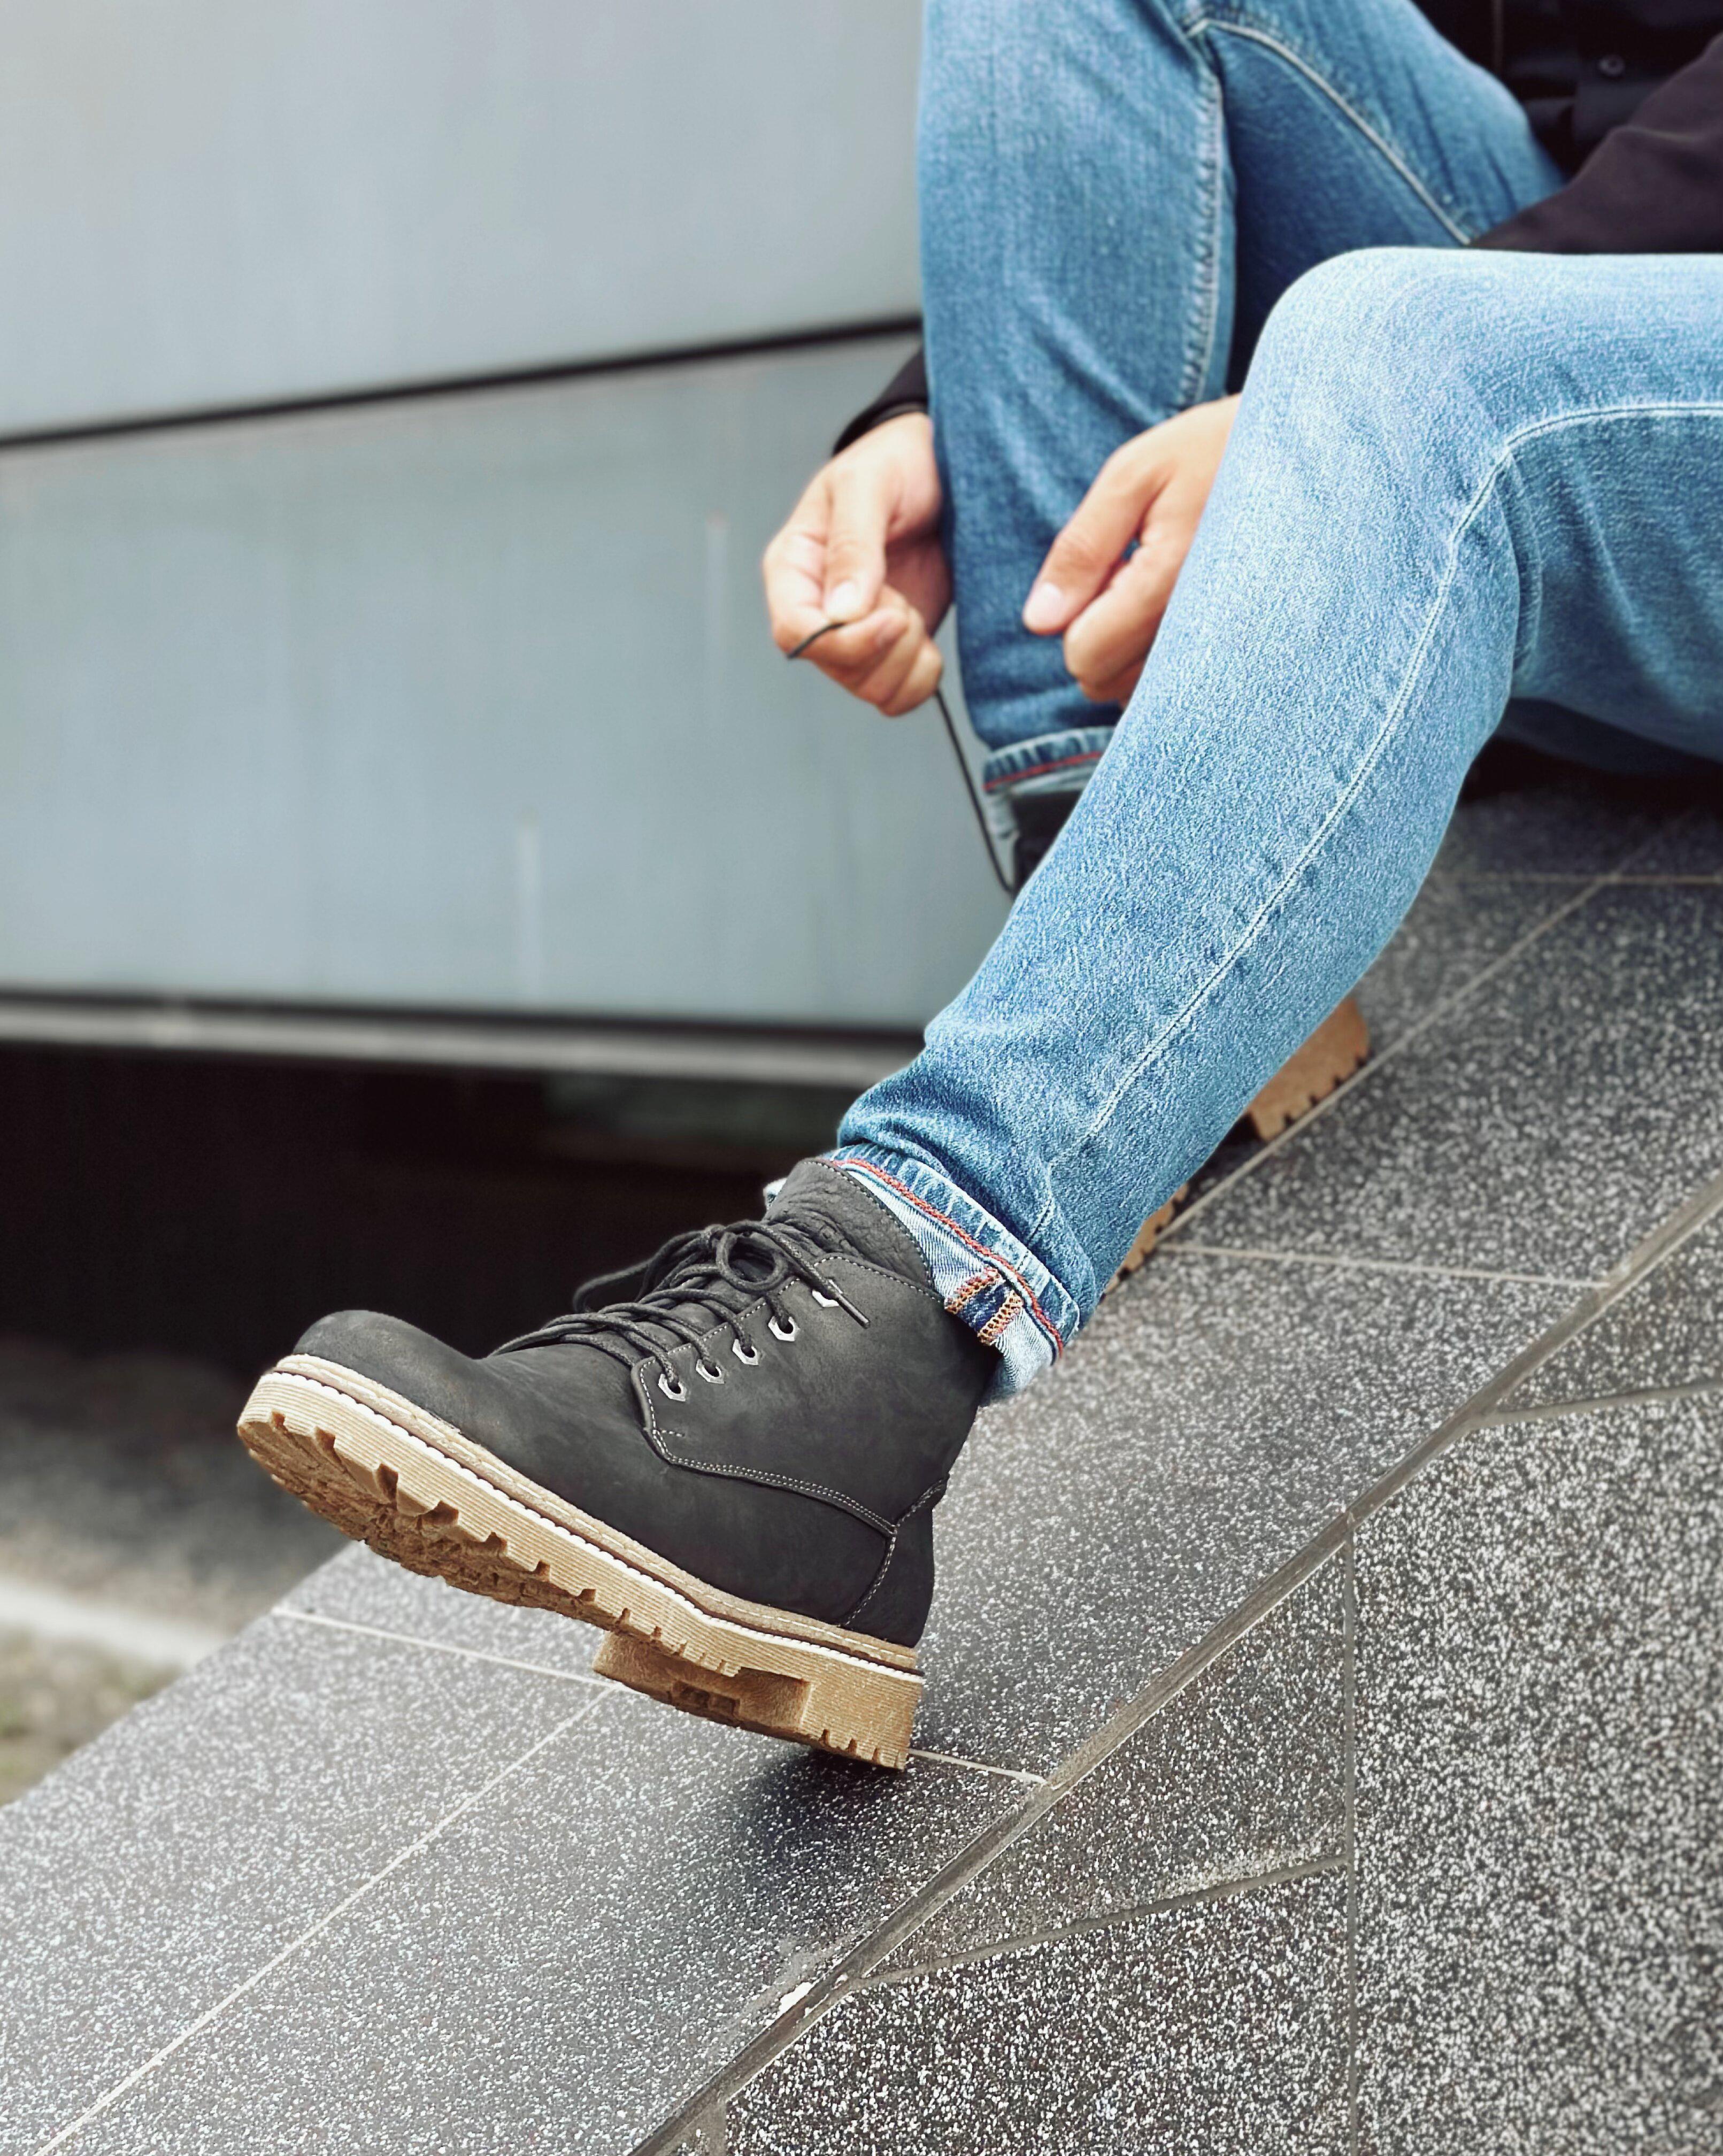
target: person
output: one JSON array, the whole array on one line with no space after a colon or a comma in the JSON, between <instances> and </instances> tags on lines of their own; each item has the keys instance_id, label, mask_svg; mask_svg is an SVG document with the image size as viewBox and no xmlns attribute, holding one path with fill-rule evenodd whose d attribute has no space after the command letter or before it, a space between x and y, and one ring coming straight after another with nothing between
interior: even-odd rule
<instances>
[{"instance_id":1,"label":"person","mask_svg":"<svg viewBox=\"0 0 1723 2156\"><path fill-rule=\"evenodd\" d=\"M919 151L926 352L846 434L765 557L774 636L885 714L910 710L940 679L934 631L954 594L964 685L993 794L1041 859L975 978L929 1027L917 1060L855 1102L829 1155L795 1168L760 1220L695 1232L580 1294L574 1311L476 1361L391 1318L350 1312L321 1321L257 1388L241 1435L276 1477L384 1553L486 1594L559 1608L609 1630L598 1667L687 1709L896 1764L907 1754L933 1577L932 1512L980 1405L1025 1386L1071 1345L1142 1222L1201 1164L1254 1092L1350 988L1399 923L1430 865L1469 763L1498 727L1606 767L1697 768L1723 747L1723 6L1715 0L1507 0L1481 23L1376 0L932 0L924 49Z\"/></svg>"}]
</instances>

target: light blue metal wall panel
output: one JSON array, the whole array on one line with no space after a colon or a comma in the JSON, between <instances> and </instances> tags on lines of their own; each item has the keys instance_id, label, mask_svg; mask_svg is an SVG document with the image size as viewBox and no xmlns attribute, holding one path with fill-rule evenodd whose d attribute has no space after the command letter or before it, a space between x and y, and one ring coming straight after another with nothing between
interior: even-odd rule
<instances>
[{"instance_id":1,"label":"light blue metal wall panel","mask_svg":"<svg viewBox=\"0 0 1723 2156\"><path fill-rule=\"evenodd\" d=\"M913 137L919 0L280 0L268 7L213 0L0 0L0 432L591 358L888 318L916 309Z\"/></svg>"},{"instance_id":2,"label":"light blue metal wall panel","mask_svg":"<svg viewBox=\"0 0 1723 2156\"><path fill-rule=\"evenodd\" d=\"M936 718L883 721L770 648L759 590L758 553L841 419L890 371L903 347L878 342L11 452L0 458L0 985L854 1024L918 1024L963 980L1001 913Z\"/></svg>"}]
</instances>

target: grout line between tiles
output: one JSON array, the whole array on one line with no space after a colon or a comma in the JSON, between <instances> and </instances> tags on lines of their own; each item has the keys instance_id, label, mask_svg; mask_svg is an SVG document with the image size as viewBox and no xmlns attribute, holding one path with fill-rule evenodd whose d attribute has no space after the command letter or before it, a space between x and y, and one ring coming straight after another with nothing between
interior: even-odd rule
<instances>
[{"instance_id":1,"label":"grout line between tiles","mask_svg":"<svg viewBox=\"0 0 1723 2156\"><path fill-rule=\"evenodd\" d=\"M631 2153L633 2156L671 2156L697 2123L727 2104L769 2064L841 2001L855 1986L1003 1851L1027 1832L1150 1718L1194 1683L1212 1664L1262 1623L1340 1548L1347 1529L1344 1516L1335 1519L1208 1634L1155 1676L1087 1741L1065 1758L1018 1810L990 1826L813 1985L801 2000L767 2029Z\"/></svg>"},{"instance_id":2,"label":"grout line between tiles","mask_svg":"<svg viewBox=\"0 0 1723 2156\"><path fill-rule=\"evenodd\" d=\"M1248 1893L1315 1878L1340 1876L1346 1866L1344 1856L1329 1855L1252 1875L1220 1881L1149 1902L1121 1906L1033 1933L1015 1935L953 1954L936 1956L903 1969L863 1979L851 1987L852 1994L891 1988L933 1974L972 1966L1015 1953L1147 1921L1154 1917L1238 1898Z\"/></svg>"},{"instance_id":3,"label":"grout line between tiles","mask_svg":"<svg viewBox=\"0 0 1723 2156\"><path fill-rule=\"evenodd\" d=\"M671 2156L694 2126L723 2107L784 2051L804 2036L908 1938L1213 1664L1245 1638L1330 1558L1350 1546L1356 1526L1391 1502L1442 1451L1491 1422L1508 1394L1723 1210L1723 1173L1703 1186L1638 1244L1599 1286L1587 1290L1573 1308L1510 1362L1354 1505L1340 1512L1206 1635L1155 1677L1058 1766L1016 1811L987 1828L812 1986L805 1995L716 2074L663 2125L637 2144L631 2156Z\"/></svg>"},{"instance_id":4,"label":"grout line between tiles","mask_svg":"<svg viewBox=\"0 0 1723 2156\"><path fill-rule=\"evenodd\" d=\"M1483 1427L1495 1427L1566 1419L1574 1415L1644 1405L1680 1402L1723 1390L1723 1374L1695 1379L1674 1385L1624 1390L1609 1394L1580 1396L1516 1409L1505 1409L1491 1417Z\"/></svg>"},{"instance_id":5,"label":"grout line between tiles","mask_svg":"<svg viewBox=\"0 0 1723 2156\"><path fill-rule=\"evenodd\" d=\"M639 1696L604 1677L589 1673L573 1671L425 1636L292 1608L279 1607L265 1614L267 1617L321 1627L483 1662L589 1688L622 1704L638 1702ZM1046 1778L1028 1771L921 1748L913 1748L908 1757L930 1764L946 1766L1038 1788Z\"/></svg>"},{"instance_id":6,"label":"grout line between tiles","mask_svg":"<svg viewBox=\"0 0 1723 2156\"><path fill-rule=\"evenodd\" d=\"M1305 1132L1436 1025L1453 1014L1469 998L1561 922L1613 884L1612 875L1605 875L1590 880L1570 900L1543 917L1497 957L1442 999L1297 1121L1261 1147L1191 1204L1163 1233L1159 1249L1170 1250L1190 1224L1243 1178L1257 1171L1296 1137Z\"/></svg>"},{"instance_id":7,"label":"grout line between tiles","mask_svg":"<svg viewBox=\"0 0 1723 2156\"><path fill-rule=\"evenodd\" d=\"M1312 1251L1180 1240L1177 1245L1168 1243L1164 1254L1230 1258L1258 1262L1309 1265L1345 1270L1433 1279L1460 1279L1494 1283L1586 1290L1603 1285L1598 1279L1494 1270L1460 1265L1426 1265L1411 1261L1358 1258Z\"/></svg>"},{"instance_id":8,"label":"grout line between tiles","mask_svg":"<svg viewBox=\"0 0 1723 2156\"><path fill-rule=\"evenodd\" d=\"M1359 1882L1357 1854L1357 1666L1358 1610L1355 1537L1349 1532L1342 1552L1343 1661L1343 1823L1346 1882L1347 2030L1346 2034L1348 2137L1351 2156L1359 2156L1360 2026L1358 1949L1359 1926Z\"/></svg>"},{"instance_id":9,"label":"grout line between tiles","mask_svg":"<svg viewBox=\"0 0 1723 2156\"><path fill-rule=\"evenodd\" d=\"M1555 872L1457 871L1433 874L1426 880L1448 886L1520 884L1546 886L1571 886L1586 880L1582 877ZM1612 885L1632 886L1694 886L1714 889L1723 879L1723 871L1654 874L1638 874L1623 870L1610 872L1605 880Z\"/></svg>"},{"instance_id":10,"label":"grout line between tiles","mask_svg":"<svg viewBox=\"0 0 1723 2156\"><path fill-rule=\"evenodd\" d=\"M908 1755L910 1758L982 1774L1034 1788L1043 1787L1046 1777L1022 1770L1000 1766L938 1751L912 1747Z\"/></svg>"},{"instance_id":11,"label":"grout line between tiles","mask_svg":"<svg viewBox=\"0 0 1723 2156\"><path fill-rule=\"evenodd\" d=\"M64 2145L150 2076L191 2041L215 2023L275 1971L311 1944L394 1872L431 1845L505 1781L563 1737L599 1704L594 1698L514 1758L252 1973L41 2145L35 2156L45 2156Z\"/></svg>"},{"instance_id":12,"label":"grout line between tiles","mask_svg":"<svg viewBox=\"0 0 1723 2156\"><path fill-rule=\"evenodd\" d=\"M321 1627L510 1668L615 1696L620 1689L609 1680L594 1675L553 1667L460 1645L363 1623L290 1608L278 1607L266 1614L283 1620Z\"/></svg>"},{"instance_id":13,"label":"grout line between tiles","mask_svg":"<svg viewBox=\"0 0 1723 2156\"><path fill-rule=\"evenodd\" d=\"M1723 1212L1723 1173L1711 1178L1639 1243L1597 1288L1587 1291L1570 1312L1537 1339L1350 1508L1353 1523L1363 1522L1395 1498L1439 1454L1464 1435L1496 1424L1502 1404L1525 1380L1586 1331L1623 1297Z\"/></svg>"}]
</instances>

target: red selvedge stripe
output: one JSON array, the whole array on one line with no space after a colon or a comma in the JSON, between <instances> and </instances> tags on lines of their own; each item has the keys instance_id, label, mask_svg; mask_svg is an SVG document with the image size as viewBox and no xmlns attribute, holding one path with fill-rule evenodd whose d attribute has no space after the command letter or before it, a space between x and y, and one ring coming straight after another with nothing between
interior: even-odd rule
<instances>
[{"instance_id":1,"label":"red selvedge stripe","mask_svg":"<svg viewBox=\"0 0 1723 2156\"><path fill-rule=\"evenodd\" d=\"M1053 1343L1056 1359L1066 1351L1062 1338L1028 1286L1004 1259L975 1240L956 1222L923 1199L887 1172L867 1162L852 1158L838 1163L843 1167L874 1175L928 1216L950 1229L969 1248L984 1259L1004 1270L1016 1285L1032 1313Z\"/></svg>"},{"instance_id":2,"label":"red selvedge stripe","mask_svg":"<svg viewBox=\"0 0 1723 2156\"><path fill-rule=\"evenodd\" d=\"M984 791L990 793L1003 789L1021 779L1031 778L1050 771L1055 771L1086 762L1098 762L1104 751L1097 750L1077 753L1046 763L1026 767L1023 772L1006 774L984 783Z\"/></svg>"}]
</instances>

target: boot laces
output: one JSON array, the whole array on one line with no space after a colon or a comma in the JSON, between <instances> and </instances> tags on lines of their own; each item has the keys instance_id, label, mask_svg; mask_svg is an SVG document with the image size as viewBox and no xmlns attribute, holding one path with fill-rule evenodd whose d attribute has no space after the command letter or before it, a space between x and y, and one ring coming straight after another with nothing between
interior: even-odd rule
<instances>
[{"instance_id":1,"label":"boot laces","mask_svg":"<svg viewBox=\"0 0 1723 2156\"><path fill-rule=\"evenodd\" d=\"M822 1303L837 1306L864 1327L870 1321L820 1267L833 1254L807 1235L786 1224L755 1221L700 1229L671 1240L645 1263L597 1276L575 1291L571 1311L497 1348L497 1354L563 1344L589 1345L631 1367L644 1357L656 1363L661 1387L672 1399L684 1395L670 1356L680 1344L702 1349L712 1317L729 1326L733 1350L745 1365L759 1359L742 1322L744 1311L764 1299L771 1332L779 1339L794 1338L795 1322L781 1301L784 1289L796 1278L808 1284ZM633 1296L605 1303L605 1295L633 1286Z\"/></svg>"}]
</instances>

